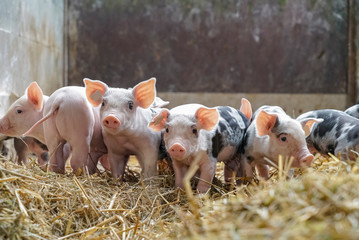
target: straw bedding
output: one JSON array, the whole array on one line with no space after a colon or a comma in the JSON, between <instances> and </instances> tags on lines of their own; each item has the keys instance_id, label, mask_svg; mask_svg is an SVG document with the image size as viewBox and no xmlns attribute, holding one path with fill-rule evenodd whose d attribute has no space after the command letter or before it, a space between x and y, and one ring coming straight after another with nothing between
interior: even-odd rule
<instances>
[{"instance_id":1,"label":"straw bedding","mask_svg":"<svg viewBox=\"0 0 359 240\"><path fill-rule=\"evenodd\" d=\"M209 194L201 195L192 192L189 183L185 191L174 188L174 178L170 170L162 162L159 176L143 181L140 176L136 161L132 159L123 182L112 178L106 171L90 176L86 174L79 176L69 173L63 175L39 170L35 159L25 166L19 166L4 158L0 158L0 239L274 239L359 239L359 189L356 185L359 181L359 162L343 162L333 157L317 156L312 168L292 172L280 166L280 170L272 169L272 178L266 182L257 180L234 189L221 186L223 179L223 164L219 164L215 182Z\"/></svg>"}]
</instances>

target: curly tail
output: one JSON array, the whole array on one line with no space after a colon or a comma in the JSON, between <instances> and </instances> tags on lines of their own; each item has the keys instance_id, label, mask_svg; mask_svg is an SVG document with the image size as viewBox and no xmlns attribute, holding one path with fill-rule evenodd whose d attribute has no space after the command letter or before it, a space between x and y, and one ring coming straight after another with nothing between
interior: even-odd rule
<instances>
[{"instance_id":1,"label":"curly tail","mask_svg":"<svg viewBox=\"0 0 359 240\"><path fill-rule=\"evenodd\" d=\"M38 126L48 119L54 115L55 115L59 108L59 105L55 105L57 106L53 106L48 114L38 121L27 131L22 135L23 137L27 136Z\"/></svg>"}]
</instances>

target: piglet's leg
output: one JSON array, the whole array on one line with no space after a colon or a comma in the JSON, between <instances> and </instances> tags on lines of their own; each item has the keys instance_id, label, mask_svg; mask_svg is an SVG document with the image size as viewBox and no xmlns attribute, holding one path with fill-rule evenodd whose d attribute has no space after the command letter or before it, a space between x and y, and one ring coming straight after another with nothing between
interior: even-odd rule
<instances>
[{"instance_id":1,"label":"piglet's leg","mask_svg":"<svg viewBox=\"0 0 359 240\"><path fill-rule=\"evenodd\" d=\"M245 157L240 161L240 168L238 172L237 173L238 180L237 181L237 185L239 185L245 183L253 178L253 169L252 165L249 160Z\"/></svg>"},{"instance_id":2,"label":"piglet's leg","mask_svg":"<svg viewBox=\"0 0 359 240\"><path fill-rule=\"evenodd\" d=\"M91 168L91 173L93 173L97 172L97 164L100 158L104 153L100 152L90 152L88 161L88 165L89 171Z\"/></svg>"},{"instance_id":3,"label":"piglet's leg","mask_svg":"<svg viewBox=\"0 0 359 240\"><path fill-rule=\"evenodd\" d=\"M89 156L90 149L89 144L86 143L88 142L84 142L81 144L72 145L72 156L70 161L72 169L73 169L74 173L79 173L77 172L85 167L87 167L90 174L94 173L95 171L95 165L92 161Z\"/></svg>"},{"instance_id":4,"label":"piglet's leg","mask_svg":"<svg viewBox=\"0 0 359 240\"><path fill-rule=\"evenodd\" d=\"M215 174L216 168L216 161L211 161L208 156L205 156L200 163L200 169L199 167L200 173L200 177L199 182L197 186L198 191L201 193L206 193L210 187L210 183L212 183Z\"/></svg>"},{"instance_id":5,"label":"piglet's leg","mask_svg":"<svg viewBox=\"0 0 359 240\"><path fill-rule=\"evenodd\" d=\"M129 159L129 156L127 155L121 155L113 154L113 153L109 151L108 154L108 159L110 163L110 166L113 177L117 179L117 178L121 177L121 180L123 180L124 175L126 166Z\"/></svg>"},{"instance_id":6,"label":"piglet's leg","mask_svg":"<svg viewBox=\"0 0 359 240\"><path fill-rule=\"evenodd\" d=\"M50 154L50 161L49 159L50 164L49 168L51 172L52 171L58 173L65 173L65 162L63 155L63 149L65 142L52 142L52 143L48 145L49 150Z\"/></svg>"},{"instance_id":7,"label":"piglet's leg","mask_svg":"<svg viewBox=\"0 0 359 240\"><path fill-rule=\"evenodd\" d=\"M26 145L27 144L25 138L23 140L19 138L14 138L14 147L18 157L17 159L17 163L19 164L23 164L26 163L27 159L27 155L29 151ZM24 142L25 140L25 144Z\"/></svg>"},{"instance_id":8,"label":"piglet's leg","mask_svg":"<svg viewBox=\"0 0 359 240\"><path fill-rule=\"evenodd\" d=\"M224 172L225 183L229 183L233 182L233 177L237 177L240 170L240 163L238 159L236 158L234 159L232 159L232 160L225 163Z\"/></svg>"},{"instance_id":9,"label":"piglet's leg","mask_svg":"<svg viewBox=\"0 0 359 240\"><path fill-rule=\"evenodd\" d=\"M71 154L71 147L69 143L68 142L66 143L65 144L63 148L63 157L65 162L67 161Z\"/></svg>"},{"instance_id":10,"label":"piglet's leg","mask_svg":"<svg viewBox=\"0 0 359 240\"><path fill-rule=\"evenodd\" d=\"M142 174L144 178L148 178L156 175L157 171L157 164L158 152L151 149L148 151L144 151L144 154L142 155L138 155L136 156L142 168Z\"/></svg>"},{"instance_id":11,"label":"piglet's leg","mask_svg":"<svg viewBox=\"0 0 359 240\"><path fill-rule=\"evenodd\" d=\"M65 164L67 159L64 156L64 145L66 144L66 140L61 136L57 130L56 124L56 120L55 122L52 118L43 123L44 131L45 142L47 147L48 147L50 157L49 162L49 170L58 173L65 173Z\"/></svg>"},{"instance_id":12,"label":"piglet's leg","mask_svg":"<svg viewBox=\"0 0 359 240\"><path fill-rule=\"evenodd\" d=\"M188 168L188 166L186 166L178 161L174 160L173 161L173 166L175 174L175 186L180 188L184 189L184 181L183 183L184 176Z\"/></svg>"},{"instance_id":13,"label":"piglet's leg","mask_svg":"<svg viewBox=\"0 0 359 240\"><path fill-rule=\"evenodd\" d=\"M103 154L99 159L100 162L103 167L108 171L110 171L111 167L110 169L110 163L108 159L108 154Z\"/></svg>"}]
</instances>

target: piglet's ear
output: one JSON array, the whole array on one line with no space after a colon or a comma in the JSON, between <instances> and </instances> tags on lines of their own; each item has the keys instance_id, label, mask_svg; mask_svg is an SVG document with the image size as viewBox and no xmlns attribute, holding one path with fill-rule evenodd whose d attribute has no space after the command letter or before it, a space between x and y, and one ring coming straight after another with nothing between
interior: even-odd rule
<instances>
[{"instance_id":1,"label":"piglet's ear","mask_svg":"<svg viewBox=\"0 0 359 240\"><path fill-rule=\"evenodd\" d=\"M29 102L34 105L34 106L37 111L41 111L43 106L43 93L41 89L37 83L36 82L32 82L26 90L27 96Z\"/></svg>"},{"instance_id":2,"label":"piglet's ear","mask_svg":"<svg viewBox=\"0 0 359 240\"><path fill-rule=\"evenodd\" d=\"M156 87L155 89L156 78L152 78L150 79L142 82L136 85L133 90L133 94L138 105L143 108L148 108L154 102L156 95Z\"/></svg>"},{"instance_id":3,"label":"piglet's ear","mask_svg":"<svg viewBox=\"0 0 359 240\"><path fill-rule=\"evenodd\" d=\"M88 100L94 107L98 106L102 103L104 94L108 90L108 86L104 83L100 81L96 80L93 80L86 78L83 79L85 86L86 92L86 96Z\"/></svg>"},{"instance_id":4,"label":"piglet's ear","mask_svg":"<svg viewBox=\"0 0 359 240\"><path fill-rule=\"evenodd\" d=\"M324 120L320 118L316 119L318 118L307 118L300 120L300 122L305 133L306 138L308 136L309 136L313 128L314 124L315 123L319 123L323 121Z\"/></svg>"},{"instance_id":5,"label":"piglet's ear","mask_svg":"<svg viewBox=\"0 0 359 240\"><path fill-rule=\"evenodd\" d=\"M199 128L204 129L208 131L212 130L216 125L218 122L219 118L219 114L216 108L212 108L200 107L196 112L196 117L198 122Z\"/></svg>"},{"instance_id":6,"label":"piglet's ear","mask_svg":"<svg viewBox=\"0 0 359 240\"><path fill-rule=\"evenodd\" d=\"M246 116L249 121L251 120L252 116L252 110L250 102L245 98L243 98L241 99L241 103L240 112L241 112Z\"/></svg>"},{"instance_id":7,"label":"piglet's ear","mask_svg":"<svg viewBox=\"0 0 359 240\"><path fill-rule=\"evenodd\" d=\"M275 114L270 114L262 110L258 115L256 121L257 134L260 136L268 135L269 134L276 123L277 119L277 115Z\"/></svg>"},{"instance_id":8,"label":"piglet's ear","mask_svg":"<svg viewBox=\"0 0 359 240\"><path fill-rule=\"evenodd\" d=\"M156 108L162 108L170 103L168 102L170 101L165 101L158 97L155 97L155 99L151 107Z\"/></svg>"},{"instance_id":9,"label":"piglet's ear","mask_svg":"<svg viewBox=\"0 0 359 240\"><path fill-rule=\"evenodd\" d=\"M163 109L160 113L155 116L149 124L148 127L157 132L161 131L165 126L165 122L166 123L168 119L169 111L168 109Z\"/></svg>"}]
</instances>

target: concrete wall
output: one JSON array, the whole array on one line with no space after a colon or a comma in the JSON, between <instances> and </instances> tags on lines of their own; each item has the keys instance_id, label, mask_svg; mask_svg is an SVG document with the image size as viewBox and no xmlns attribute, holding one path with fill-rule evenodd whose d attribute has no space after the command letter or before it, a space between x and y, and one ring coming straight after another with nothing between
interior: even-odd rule
<instances>
[{"instance_id":1,"label":"concrete wall","mask_svg":"<svg viewBox=\"0 0 359 240\"><path fill-rule=\"evenodd\" d=\"M1 0L0 7L0 103L0 116L5 112L11 101L22 95L29 84L33 81L37 81L45 94L50 94L56 89L63 86L64 79L64 43L63 39L64 23L64 9L65 5L63 0Z\"/></svg>"}]
</instances>

